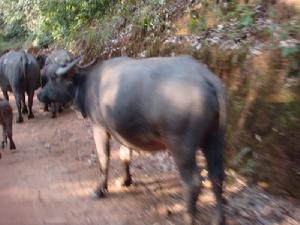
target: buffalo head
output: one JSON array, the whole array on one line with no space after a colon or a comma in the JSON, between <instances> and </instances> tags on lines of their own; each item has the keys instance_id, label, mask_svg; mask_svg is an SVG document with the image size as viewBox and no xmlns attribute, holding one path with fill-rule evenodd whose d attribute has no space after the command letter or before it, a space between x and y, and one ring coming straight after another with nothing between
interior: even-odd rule
<instances>
[{"instance_id":1,"label":"buffalo head","mask_svg":"<svg viewBox=\"0 0 300 225\"><path fill-rule=\"evenodd\" d=\"M51 74L50 78L46 84L43 88L38 94L37 96L39 101L46 103L55 102L66 103L72 101L74 97L74 90L75 92L74 81L75 75L78 69L75 65L80 61L81 57L78 57L78 58L67 64L59 66L56 68L47 68L50 70L56 69L54 73L51 72Z\"/></svg>"}]
</instances>

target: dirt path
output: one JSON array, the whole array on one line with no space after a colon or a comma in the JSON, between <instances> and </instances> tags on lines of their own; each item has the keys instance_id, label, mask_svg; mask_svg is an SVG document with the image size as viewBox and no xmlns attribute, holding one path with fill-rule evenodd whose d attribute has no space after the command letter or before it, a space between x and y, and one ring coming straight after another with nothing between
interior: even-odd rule
<instances>
[{"instance_id":1,"label":"dirt path","mask_svg":"<svg viewBox=\"0 0 300 225\"><path fill-rule=\"evenodd\" d=\"M144 154L135 154L132 169L135 186L126 189L118 187L114 182L120 175L121 164L118 158L118 150L119 146L115 143L112 144L112 159L110 167L109 194L107 198L98 201L90 198L89 193L96 185L99 174L97 164L93 162L91 155L95 147L90 130L90 123L79 118L70 109L59 115L57 119L50 119L50 114L42 112L42 106L35 99L34 110L36 118L32 120L25 118L25 123L21 124L14 123L14 138L17 148L16 153L11 153L7 149L1 150L2 156L0 163L0 225L91 225L163 225L182 224L182 213L184 208L179 178L171 159L167 153L159 153L154 155ZM226 208L226 214L228 218L228 224L283 224L293 225L300 224L300 209L299 202L274 197L265 193L256 187L247 187L243 180L236 178L231 184L226 186L226 196L229 202ZM208 224L212 215L214 202L208 183L199 198L198 205L199 224ZM15 108L12 100L11 105Z\"/></svg>"}]
</instances>

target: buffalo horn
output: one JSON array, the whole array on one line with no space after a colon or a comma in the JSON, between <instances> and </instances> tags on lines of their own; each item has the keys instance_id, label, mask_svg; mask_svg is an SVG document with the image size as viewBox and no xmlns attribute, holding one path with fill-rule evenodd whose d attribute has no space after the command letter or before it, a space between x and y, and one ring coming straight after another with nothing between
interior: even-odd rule
<instances>
[{"instance_id":1,"label":"buffalo horn","mask_svg":"<svg viewBox=\"0 0 300 225\"><path fill-rule=\"evenodd\" d=\"M69 63L65 66L64 67L60 67L55 71L57 72L55 72L57 76L63 76L65 74L71 69L80 61L82 57L80 56L73 61Z\"/></svg>"}]
</instances>

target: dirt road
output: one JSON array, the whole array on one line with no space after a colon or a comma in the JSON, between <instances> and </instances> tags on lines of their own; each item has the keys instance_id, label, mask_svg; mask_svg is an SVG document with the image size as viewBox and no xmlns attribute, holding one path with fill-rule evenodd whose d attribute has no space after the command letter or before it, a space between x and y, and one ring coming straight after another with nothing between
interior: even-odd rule
<instances>
[{"instance_id":1,"label":"dirt road","mask_svg":"<svg viewBox=\"0 0 300 225\"><path fill-rule=\"evenodd\" d=\"M127 189L119 187L114 181L121 175L121 166L118 155L118 144L112 142L112 158L110 166L109 193L106 199L94 200L89 197L89 193L96 186L99 175L98 166L91 157L95 147L90 130L90 122L80 119L70 108L58 115L58 119L50 119L50 113L43 112L42 105L35 100L34 105L35 119L31 120L25 119L24 124L14 124L14 139L18 150L13 154L6 149L1 151L2 155L0 162L0 225L126 225L163 225L182 224L182 214L184 209L181 184L172 160L167 153L149 154L134 154L134 162L131 169L135 185ZM293 225L300 224L300 207L298 201L278 198L265 193L257 187L247 187L243 180L237 178L226 186L226 197L228 201L226 208L226 214L228 218L228 224L285 224ZM209 224L213 211L214 200L208 184L203 190L198 202L198 224ZM14 102L10 101L15 115L16 113ZM199 156L201 162L203 157Z\"/></svg>"}]
</instances>

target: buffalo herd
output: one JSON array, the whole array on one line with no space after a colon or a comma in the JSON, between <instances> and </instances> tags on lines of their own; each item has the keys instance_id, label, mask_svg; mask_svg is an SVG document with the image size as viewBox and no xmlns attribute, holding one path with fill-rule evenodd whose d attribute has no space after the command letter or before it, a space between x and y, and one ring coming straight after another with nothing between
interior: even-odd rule
<instances>
[{"instance_id":1,"label":"buffalo herd","mask_svg":"<svg viewBox=\"0 0 300 225\"><path fill-rule=\"evenodd\" d=\"M216 201L216 213L211 223L218 225L225 224L225 219L223 209L222 187L224 178L224 137L226 128L227 106L226 92L219 78L204 65L200 63L190 56L160 57L137 59L125 57L118 57L99 62L95 60L84 66L79 65L83 57L77 57L65 50L59 49L51 52L48 56L40 55L36 57L22 50L8 52L0 57L0 85L5 99L0 99L0 122L3 126L3 136L2 147L6 146L8 137L10 144L10 149L16 149L12 136L12 110L9 104L8 91L14 93L17 109L16 123L24 122L22 114L28 114L28 119L34 118L32 107L35 90L40 89L37 95L38 100L45 104L45 110L51 107L52 117L67 104L71 104L86 118L90 119L93 129L93 134L99 161L101 175L97 187L92 193L93 198L103 198L108 191L108 167L110 159L110 139L113 138L126 147L122 158L124 169L123 185L128 186L132 184L130 170L131 150L144 150L152 152L168 149L173 157L183 183L186 205L185 224L195 224L196 204L201 187L201 178L196 160L196 152L201 149L206 159L208 171ZM25 99L25 93L28 97L27 105Z\"/></svg>"}]
</instances>

